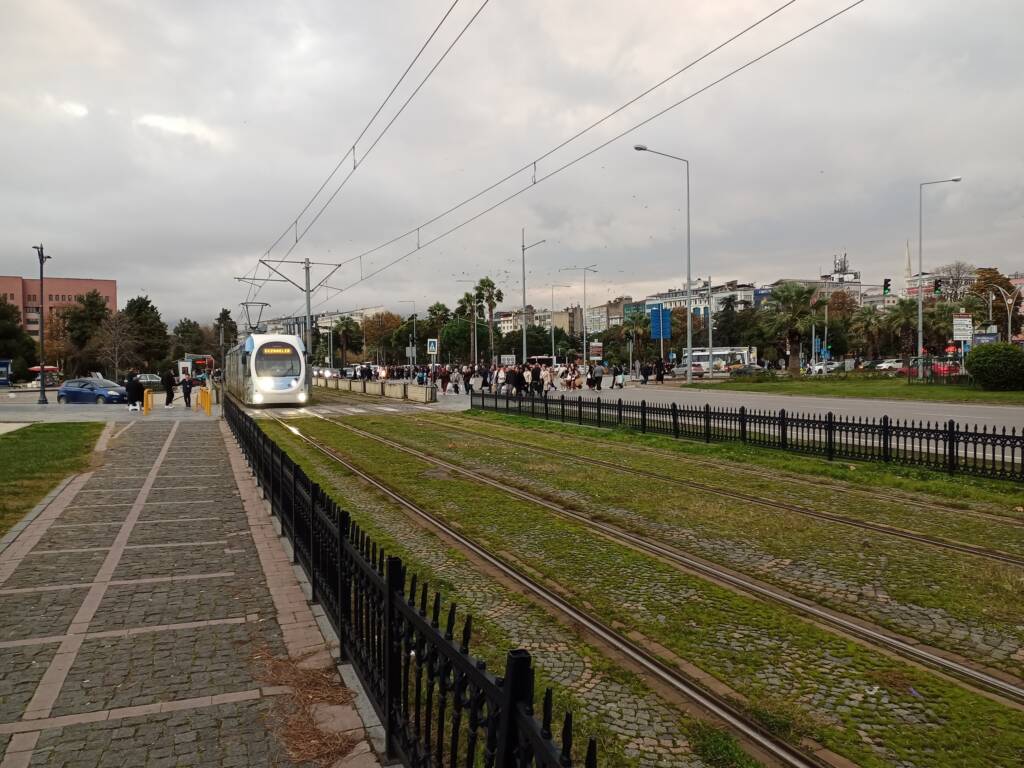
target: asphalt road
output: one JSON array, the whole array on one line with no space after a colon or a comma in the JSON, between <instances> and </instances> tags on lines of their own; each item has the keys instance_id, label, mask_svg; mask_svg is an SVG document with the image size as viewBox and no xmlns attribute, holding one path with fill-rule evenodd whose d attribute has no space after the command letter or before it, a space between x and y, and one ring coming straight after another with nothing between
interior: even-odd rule
<instances>
[{"instance_id":1,"label":"asphalt road","mask_svg":"<svg viewBox=\"0 0 1024 768\"><path fill-rule=\"evenodd\" d=\"M946 403L941 402L824 397L768 394L738 391L716 391L712 389L689 390L674 386L659 386L632 384L623 389L573 392L572 396L597 397L630 400L645 400L651 403L669 403L673 401L681 405L702 406L708 403L714 408L722 407L733 408L745 406L749 409L776 410L784 408L791 413L823 414L831 410L836 415L876 418L886 415L893 419L932 422L955 419L962 427L1016 428L1019 433L1024 430L1024 406L1014 406Z\"/></svg>"}]
</instances>

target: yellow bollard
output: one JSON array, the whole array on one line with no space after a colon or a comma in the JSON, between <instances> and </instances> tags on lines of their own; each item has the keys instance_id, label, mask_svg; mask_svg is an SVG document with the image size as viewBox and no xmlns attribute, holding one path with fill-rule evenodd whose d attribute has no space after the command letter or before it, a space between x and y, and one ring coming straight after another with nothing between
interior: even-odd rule
<instances>
[{"instance_id":1,"label":"yellow bollard","mask_svg":"<svg viewBox=\"0 0 1024 768\"><path fill-rule=\"evenodd\" d=\"M207 416L212 416L212 391L208 389L204 390L205 397L204 401L205 407L205 411Z\"/></svg>"},{"instance_id":2,"label":"yellow bollard","mask_svg":"<svg viewBox=\"0 0 1024 768\"><path fill-rule=\"evenodd\" d=\"M152 390L148 388L144 390L143 407L143 415L148 415L152 409Z\"/></svg>"}]
</instances>

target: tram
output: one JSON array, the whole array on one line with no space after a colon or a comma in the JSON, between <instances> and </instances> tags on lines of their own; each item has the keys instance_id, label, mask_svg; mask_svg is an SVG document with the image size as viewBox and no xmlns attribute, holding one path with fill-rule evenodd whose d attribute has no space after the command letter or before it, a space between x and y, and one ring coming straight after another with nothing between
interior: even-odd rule
<instances>
[{"instance_id":1,"label":"tram","mask_svg":"<svg viewBox=\"0 0 1024 768\"><path fill-rule=\"evenodd\" d=\"M306 365L303 343L299 336L274 334L252 334L227 352L225 363L226 390L246 405L302 405L309 401Z\"/></svg>"}]
</instances>

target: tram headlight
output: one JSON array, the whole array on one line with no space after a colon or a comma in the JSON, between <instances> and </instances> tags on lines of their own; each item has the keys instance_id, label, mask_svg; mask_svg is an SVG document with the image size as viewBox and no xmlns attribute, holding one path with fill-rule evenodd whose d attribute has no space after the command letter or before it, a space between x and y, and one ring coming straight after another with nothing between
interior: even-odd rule
<instances>
[{"instance_id":1,"label":"tram headlight","mask_svg":"<svg viewBox=\"0 0 1024 768\"><path fill-rule=\"evenodd\" d=\"M298 401L301 403L305 403L307 400L307 394L304 392L300 392L298 395Z\"/></svg>"},{"instance_id":2,"label":"tram headlight","mask_svg":"<svg viewBox=\"0 0 1024 768\"><path fill-rule=\"evenodd\" d=\"M254 404L262 404L264 400L263 394L259 392L255 392L253 395L253 400Z\"/></svg>"}]
</instances>

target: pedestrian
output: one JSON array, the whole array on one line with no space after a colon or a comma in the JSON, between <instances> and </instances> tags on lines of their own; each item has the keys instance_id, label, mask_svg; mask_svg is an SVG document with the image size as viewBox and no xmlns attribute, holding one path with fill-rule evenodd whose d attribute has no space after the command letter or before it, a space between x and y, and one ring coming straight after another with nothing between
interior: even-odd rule
<instances>
[{"instance_id":1,"label":"pedestrian","mask_svg":"<svg viewBox=\"0 0 1024 768\"><path fill-rule=\"evenodd\" d=\"M162 382L165 393L165 409L169 409L173 407L175 380L174 372L169 368L162 378Z\"/></svg>"},{"instance_id":2,"label":"pedestrian","mask_svg":"<svg viewBox=\"0 0 1024 768\"><path fill-rule=\"evenodd\" d=\"M139 374L134 370L130 375L126 388L126 392L129 405L128 406L129 412L133 411L140 411L144 397L144 388L139 378Z\"/></svg>"},{"instance_id":3,"label":"pedestrian","mask_svg":"<svg viewBox=\"0 0 1024 768\"><path fill-rule=\"evenodd\" d=\"M192 382L190 378L186 376L182 379L181 384L182 395L186 409L191 407L191 400Z\"/></svg>"},{"instance_id":4,"label":"pedestrian","mask_svg":"<svg viewBox=\"0 0 1024 768\"><path fill-rule=\"evenodd\" d=\"M603 379L606 372L604 365L602 361L598 361L594 368L594 381L596 390L601 392Z\"/></svg>"}]
</instances>

